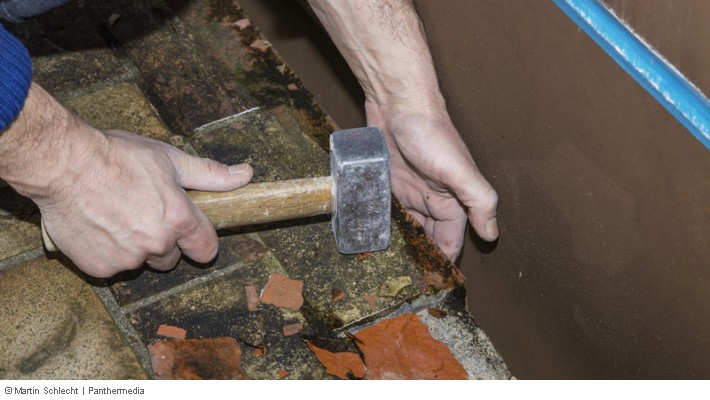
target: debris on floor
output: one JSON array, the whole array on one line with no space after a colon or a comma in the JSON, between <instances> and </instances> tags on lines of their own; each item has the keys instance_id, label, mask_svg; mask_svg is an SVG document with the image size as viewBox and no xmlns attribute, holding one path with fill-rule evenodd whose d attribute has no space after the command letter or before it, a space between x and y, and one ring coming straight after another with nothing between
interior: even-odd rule
<instances>
[{"instance_id":1,"label":"debris on floor","mask_svg":"<svg viewBox=\"0 0 710 400\"><path fill-rule=\"evenodd\" d=\"M292 311L298 311L302 306L304 302L302 294L303 285L303 281L289 279L278 273L273 273L269 279L261 294L259 301L264 304L269 304Z\"/></svg>"},{"instance_id":2,"label":"debris on floor","mask_svg":"<svg viewBox=\"0 0 710 400\"><path fill-rule=\"evenodd\" d=\"M337 302L341 300L345 297L345 292L337 288L333 288L331 291L332 299L333 302Z\"/></svg>"},{"instance_id":3,"label":"debris on floor","mask_svg":"<svg viewBox=\"0 0 710 400\"><path fill-rule=\"evenodd\" d=\"M158 335L174 339L185 339L187 332L185 329L169 325L163 324L158 327L157 333Z\"/></svg>"},{"instance_id":4,"label":"debris on floor","mask_svg":"<svg viewBox=\"0 0 710 400\"><path fill-rule=\"evenodd\" d=\"M406 313L395 317L381 321L356 333L358 348L362 351L367 369L366 379L468 379L468 374L461 364L455 359L448 347L432 337L427 327L416 314Z\"/></svg>"},{"instance_id":5,"label":"debris on floor","mask_svg":"<svg viewBox=\"0 0 710 400\"><path fill-rule=\"evenodd\" d=\"M307 341L307 345L321 363L325 367L326 373L342 379L360 379L364 377L366 373L365 367L359 354L352 352L333 352L318 347L312 343Z\"/></svg>"},{"instance_id":6,"label":"debris on floor","mask_svg":"<svg viewBox=\"0 0 710 400\"><path fill-rule=\"evenodd\" d=\"M235 379L239 380L248 379L241 366L241 350L236 340L230 337L223 337L219 338L197 339L188 339L156 342L148 346L153 371L156 379L167 380L206 380L210 379L217 380Z\"/></svg>"}]
</instances>

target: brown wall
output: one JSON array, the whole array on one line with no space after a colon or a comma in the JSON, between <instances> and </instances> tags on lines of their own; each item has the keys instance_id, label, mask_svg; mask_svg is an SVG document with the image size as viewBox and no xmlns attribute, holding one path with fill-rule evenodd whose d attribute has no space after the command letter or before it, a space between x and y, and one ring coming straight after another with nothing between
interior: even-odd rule
<instances>
[{"instance_id":1,"label":"brown wall","mask_svg":"<svg viewBox=\"0 0 710 400\"><path fill-rule=\"evenodd\" d=\"M423 0L416 2L428 34L451 115L483 171L500 193L499 221L502 235L496 246L478 249L472 236L467 240L461 265L467 277L470 309L506 360L513 374L520 378L710 378L710 153L550 2ZM671 8L664 0L634 1L608 1L688 76L710 93L708 26L710 3L699 0ZM313 24L290 13L276 21L267 35L335 119L346 120L345 127L362 121L358 97L352 89L331 90L337 84L352 88L352 81L338 60L332 69L331 57L302 57L309 43L294 44L295 39L312 33ZM261 27L280 6L267 10L258 0L239 1ZM303 24L284 35L280 23L298 24ZM327 79L323 78L325 70L336 72ZM323 54L322 45L317 45L315 53Z\"/></svg>"}]
</instances>

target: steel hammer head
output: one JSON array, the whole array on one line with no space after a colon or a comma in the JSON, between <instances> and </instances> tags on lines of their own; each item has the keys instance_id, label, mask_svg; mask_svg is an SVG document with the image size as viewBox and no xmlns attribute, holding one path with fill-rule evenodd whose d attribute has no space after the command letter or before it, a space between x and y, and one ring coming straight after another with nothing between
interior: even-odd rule
<instances>
[{"instance_id":1,"label":"steel hammer head","mask_svg":"<svg viewBox=\"0 0 710 400\"><path fill-rule=\"evenodd\" d=\"M337 247L340 253L352 254L383 250L389 246L390 236L391 205L390 162L385 139L381 129L374 127L367 127L336 131L330 136L330 165L334 191L332 221Z\"/></svg>"}]
</instances>

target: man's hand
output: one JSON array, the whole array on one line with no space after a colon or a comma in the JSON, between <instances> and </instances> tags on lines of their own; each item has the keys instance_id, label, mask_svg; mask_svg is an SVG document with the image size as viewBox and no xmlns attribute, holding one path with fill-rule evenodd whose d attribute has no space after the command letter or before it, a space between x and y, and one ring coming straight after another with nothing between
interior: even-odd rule
<instances>
[{"instance_id":1,"label":"man's hand","mask_svg":"<svg viewBox=\"0 0 710 400\"><path fill-rule=\"evenodd\" d=\"M216 256L218 244L216 233L204 214L188 199L183 188L218 191L233 190L249 182L253 172L248 165L227 166L215 161L193 157L167 144L122 131L98 131L67 111L37 85L33 85L20 117L0 137L0 173L19 193L31 198L39 206L46 230L57 246L83 271L96 277L108 277L124 270L140 267L144 262L156 269L167 270L174 267L182 253L198 262L208 262Z\"/></svg>"},{"instance_id":2,"label":"man's hand","mask_svg":"<svg viewBox=\"0 0 710 400\"><path fill-rule=\"evenodd\" d=\"M382 128L386 135L392 161L392 178L393 192L421 223L451 260L455 260L461 250L467 218L479 236L490 242L498 237L496 213L497 199L496 192L480 173L459 134L453 125L448 115L422 25L411 0L308 0L310 4L358 79L365 93L368 124Z\"/></svg>"},{"instance_id":3,"label":"man's hand","mask_svg":"<svg viewBox=\"0 0 710 400\"><path fill-rule=\"evenodd\" d=\"M378 105L368 101L365 106L369 125L383 127L391 156L391 169L393 193L413 214L449 258L454 261L462 248L464 233L468 220L482 239L492 241L499 237L496 218L497 194L479 171L445 110L421 110L385 111Z\"/></svg>"}]
</instances>

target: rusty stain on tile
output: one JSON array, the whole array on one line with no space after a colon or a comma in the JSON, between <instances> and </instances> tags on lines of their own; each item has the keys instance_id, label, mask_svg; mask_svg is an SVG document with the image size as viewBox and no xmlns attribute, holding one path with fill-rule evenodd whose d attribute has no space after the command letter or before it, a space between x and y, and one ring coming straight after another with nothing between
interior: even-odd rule
<instances>
[{"instance_id":1,"label":"rusty stain on tile","mask_svg":"<svg viewBox=\"0 0 710 400\"><path fill-rule=\"evenodd\" d=\"M233 236L229 250L236 254L244 261L248 262L257 261L267 254L269 250L263 244L247 235L238 235L234 237Z\"/></svg>"},{"instance_id":2,"label":"rusty stain on tile","mask_svg":"<svg viewBox=\"0 0 710 400\"><path fill-rule=\"evenodd\" d=\"M448 347L439 341L433 338L426 325L422 323L416 314L406 313L395 317L381 321L356 333L355 336L360 340L357 345L364 355L365 363L367 367L366 379L468 379L468 373L453 355Z\"/></svg>"},{"instance_id":3,"label":"rusty stain on tile","mask_svg":"<svg viewBox=\"0 0 710 400\"><path fill-rule=\"evenodd\" d=\"M220 337L222 338L191 339L156 342L148 346L151 359L152 366L156 379L167 380L239 380L248 379L241 366L241 350L236 340L230 337Z\"/></svg>"}]
</instances>

